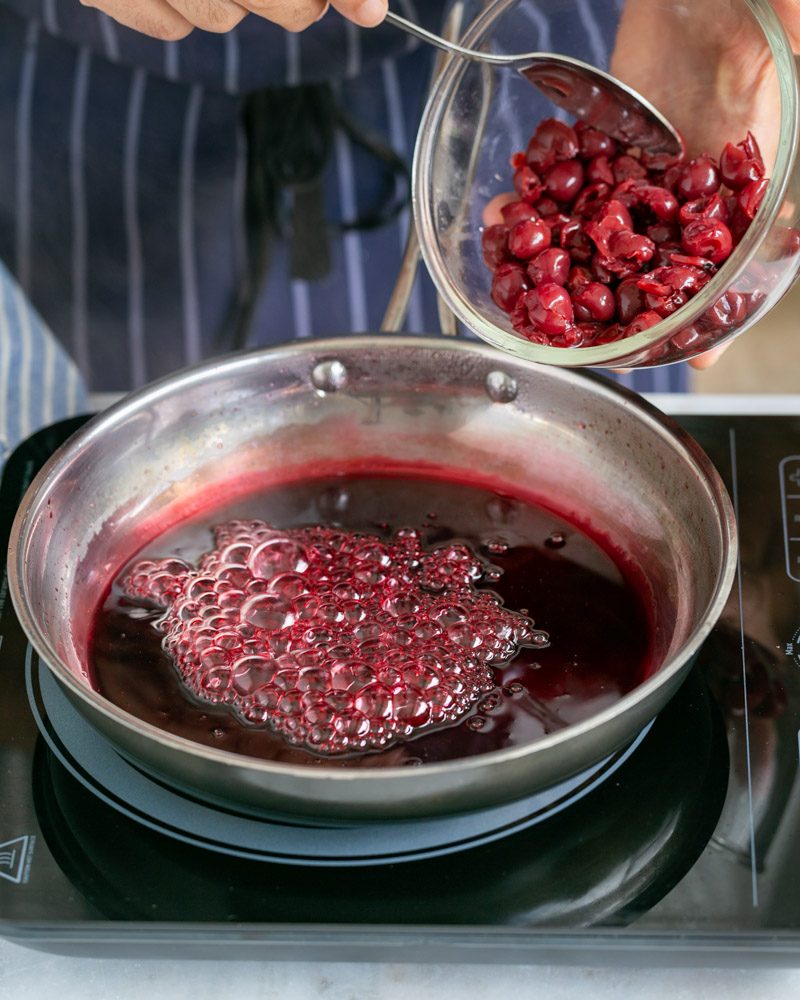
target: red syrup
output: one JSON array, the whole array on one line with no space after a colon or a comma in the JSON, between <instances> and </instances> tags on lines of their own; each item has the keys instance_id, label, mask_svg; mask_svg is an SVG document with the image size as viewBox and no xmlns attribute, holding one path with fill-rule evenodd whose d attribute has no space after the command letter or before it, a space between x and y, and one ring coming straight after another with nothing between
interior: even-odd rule
<instances>
[{"instance_id":1,"label":"red syrup","mask_svg":"<svg viewBox=\"0 0 800 1000\"><path fill-rule=\"evenodd\" d=\"M284 485L190 519L161 534L117 574L92 628L90 659L94 686L108 699L142 720L195 742L259 758L326 766L387 766L441 761L527 743L598 713L640 683L649 671L651 643L648 612L630 577L601 546L578 528L530 503L457 482L387 476L345 476Z\"/></svg>"}]
</instances>

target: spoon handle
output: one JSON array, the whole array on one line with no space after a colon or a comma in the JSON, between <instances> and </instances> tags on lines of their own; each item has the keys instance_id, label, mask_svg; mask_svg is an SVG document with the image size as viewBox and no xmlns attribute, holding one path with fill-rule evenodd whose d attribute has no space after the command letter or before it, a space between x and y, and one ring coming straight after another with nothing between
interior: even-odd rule
<instances>
[{"instance_id":1,"label":"spoon handle","mask_svg":"<svg viewBox=\"0 0 800 1000\"><path fill-rule=\"evenodd\" d=\"M470 60L498 65L504 65L513 60L513 56L502 55L482 52L460 46L441 37L389 10L386 15L385 20L409 34L414 36L447 52Z\"/></svg>"}]
</instances>

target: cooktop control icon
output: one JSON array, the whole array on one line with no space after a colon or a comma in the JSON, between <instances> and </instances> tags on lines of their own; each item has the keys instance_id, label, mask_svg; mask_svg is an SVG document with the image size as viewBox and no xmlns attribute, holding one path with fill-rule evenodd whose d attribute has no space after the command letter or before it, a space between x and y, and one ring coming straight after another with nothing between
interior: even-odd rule
<instances>
[{"instance_id":1,"label":"cooktop control icon","mask_svg":"<svg viewBox=\"0 0 800 1000\"><path fill-rule=\"evenodd\" d=\"M787 656L791 658L800 667L800 625L795 631L788 643L786 645L784 650Z\"/></svg>"},{"instance_id":2,"label":"cooktop control icon","mask_svg":"<svg viewBox=\"0 0 800 1000\"><path fill-rule=\"evenodd\" d=\"M787 456L780 462L779 469L784 537L786 571L791 580L800 582L800 456Z\"/></svg>"}]
</instances>

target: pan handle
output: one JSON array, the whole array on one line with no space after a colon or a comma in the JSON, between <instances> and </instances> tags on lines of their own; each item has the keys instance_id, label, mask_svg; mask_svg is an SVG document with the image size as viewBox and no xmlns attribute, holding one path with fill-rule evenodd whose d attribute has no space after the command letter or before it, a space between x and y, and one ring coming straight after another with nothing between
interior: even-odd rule
<instances>
[{"instance_id":1,"label":"pan handle","mask_svg":"<svg viewBox=\"0 0 800 1000\"><path fill-rule=\"evenodd\" d=\"M408 230L406 242L397 278L388 303L380 328L381 333L395 333L399 332L406 318L411 294L417 274L420 257L420 247L412 209L408 216ZM454 41L459 37L464 15L464 4L462 0L452 5L442 30L442 36L448 40ZM442 298L437 293L437 307L441 334L454 337L457 333L457 320ZM431 88L445 65L452 56L441 51L437 57L431 77Z\"/></svg>"}]
</instances>

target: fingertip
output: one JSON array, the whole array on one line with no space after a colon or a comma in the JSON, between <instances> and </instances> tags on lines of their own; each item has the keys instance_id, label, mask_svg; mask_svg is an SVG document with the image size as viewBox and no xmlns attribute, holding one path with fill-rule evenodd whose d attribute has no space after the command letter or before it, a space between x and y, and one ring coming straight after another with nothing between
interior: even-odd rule
<instances>
[{"instance_id":1,"label":"fingertip","mask_svg":"<svg viewBox=\"0 0 800 1000\"><path fill-rule=\"evenodd\" d=\"M362 27L371 28L380 24L385 19L388 7L387 0L362 0L362 2L355 7L349 18Z\"/></svg>"},{"instance_id":2,"label":"fingertip","mask_svg":"<svg viewBox=\"0 0 800 1000\"><path fill-rule=\"evenodd\" d=\"M720 357L727 349L728 345L724 345L712 349L690 360L689 365L695 369L701 371L707 369L717 362Z\"/></svg>"},{"instance_id":3,"label":"fingertip","mask_svg":"<svg viewBox=\"0 0 800 1000\"><path fill-rule=\"evenodd\" d=\"M181 17L181 22L176 22L168 24L161 24L149 29L146 26L140 30L162 41L176 42L181 41L188 37L194 30L195 26L185 19Z\"/></svg>"},{"instance_id":4,"label":"fingertip","mask_svg":"<svg viewBox=\"0 0 800 1000\"><path fill-rule=\"evenodd\" d=\"M482 220L485 226L489 226L503 223L502 208L513 201L517 200L517 195L512 192L504 192L493 197L484 207L482 214Z\"/></svg>"}]
</instances>

